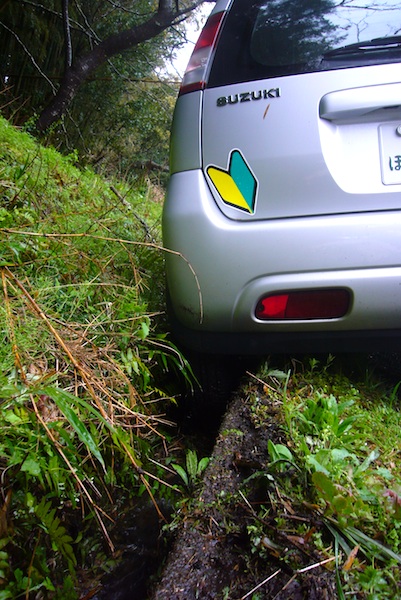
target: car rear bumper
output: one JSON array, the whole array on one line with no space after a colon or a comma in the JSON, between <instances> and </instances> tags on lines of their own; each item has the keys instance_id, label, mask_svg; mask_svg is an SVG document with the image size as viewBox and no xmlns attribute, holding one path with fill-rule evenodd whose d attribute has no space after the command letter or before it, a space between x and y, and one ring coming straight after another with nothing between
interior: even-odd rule
<instances>
[{"instance_id":1,"label":"car rear bumper","mask_svg":"<svg viewBox=\"0 0 401 600\"><path fill-rule=\"evenodd\" d=\"M176 173L171 179L163 216L164 245L173 252L166 255L167 277L173 315L175 332L192 347L230 352L258 353L268 351L288 351L302 342L302 351L333 350L366 349L368 342L375 349L385 339L395 343L401 331L401 211L387 211L266 220L247 222L231 220L222 214L215 202L201 170ZM255 306L262 295L284 291L332 288L344 287L351 292L352 304L347 314L339 319L260 321L255 317Z\"/></svg>"},{"instance_id":2,"label":"car rear bumper","mask_svg":"<svg viewBox=\"0 0 401 600\"><path fill-rule=\"evenodd\" d=\"M266 354L349 353L390 352L401 352L401 329L395 330L352 331L282 332L225 332L201 330L196 330L186 327L176 319L173 311L169 311L169 317L174 341L182 348L206 354L242 356L250 355L259 356Z\"/></svg>"}]
</instances>

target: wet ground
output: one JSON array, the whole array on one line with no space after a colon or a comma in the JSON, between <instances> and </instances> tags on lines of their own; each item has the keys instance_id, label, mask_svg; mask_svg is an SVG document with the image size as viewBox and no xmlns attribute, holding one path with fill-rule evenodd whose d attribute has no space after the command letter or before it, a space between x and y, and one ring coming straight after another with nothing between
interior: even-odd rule
<instances>
[{"instance_id":1,"label":"wet ground","mask_svg":"<svg viewBox=\"0 0 401 600\"><path fill-rule=\"evenodd\" d=\"M251 407L241 390L230 403L217 438L210 465L205 475L202 488L194 506L194 510L183 519L181 528L170 553L161 578L150 597L154 600L193 600L200 598L207 600L223 599L238 600L253 596L252 590L258 591L258 599L295 600L322 600L336 598L334 575L321 567L301 574L295 572L281 559L280 554L276 549L262 558L252 554L246 527L253 519L251 503L257 503L262 496L266 500L266 490L261 490L257 479L247 486L246 498L238 500L238 493L244 481L264 467L268 461L267 444L269 439L277 443L284 441L275 422L275 410L271 411L271 418L263 428L255 428L251 413ZM319 560L310 549L302 549L294 543L292 560L301 568Z\"/></svg>"},{"instance_id":2,"label":"wet ground","mask_svg":"<svg viewBox=\"0 0 401 600\"><path fill-rule=\"evenodd\" d=\"M112 567L97 583L91 583L82 595L80 600L144 600L149 597L149 588L152 577L156 575L167 555L169 548L167 542L162 535L161 529L163 524L160 520L154 507L148 497L143 497L136 506L122 513L112 535L116 547L115 554L117 566ZM171 507L164 502L159 502L159 508L168 519L171 514Z\"/></svg>"},{"instance_id":3,"label":"wet ground","mask_svg":"<svg viewBox=\"0 0 401 600\"><path fill-rule=\"evenodd\" d=\"M152 504L147 501L123 515L116 538L122 558L119 567L103 578L97 589L82 596L80 600L171 600L214 599L245 600L257 592L258 599L293 600L327 600L336 598L334 574L323 566L302 572L303 567L319 562L319 557L296 544L290 549L298 566L297 573L292 572L277 553L272 552L262 560L256 557L249 563L250 549L246 529L250 508L247 501L258 501L259 490L257 486L249 491L246 502L238 502L237 492L243 481L267 462L267 440L271 439L275 444L281 441L273 409L265 428L254 429L246 397L246 383L231 398L214 446L212 461L206 473L194 506L181 520L176 536L161 534L162 525ZM397 354L358 358L345 358L344 367L351 372L373 366L386 378L397 382L401 377L401 362ZM206 424L181 414L181 428L190 436L199 436L199 445L206 450L214 444L219 416L209 414L209 432ZM162 509L169 514L169 508L166 504ZM237 498L230 504L229 497Z\"/></svg>"}]
</instances>

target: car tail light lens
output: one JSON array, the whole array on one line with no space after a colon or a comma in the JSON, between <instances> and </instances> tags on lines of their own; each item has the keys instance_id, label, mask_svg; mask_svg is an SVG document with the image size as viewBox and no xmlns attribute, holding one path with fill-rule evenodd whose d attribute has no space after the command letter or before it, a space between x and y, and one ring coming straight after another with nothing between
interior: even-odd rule
<instances>
[{"instance_id":1,"label":"car tail light lens","mask_svg":"<svg viewBox=\"0 0 401 600\"><path fill-rule=\"evenodd\" d=\"M205 79L207 63L215 44L222 20L225 13L221 12L213 14L209 17L194 48L183 78L180 90L180 95L190 92L203 89L206 83Z\"/></svg>"},{"instance_id":2,"label":"car tail light lens","mask_svg":"<svg viewBox=\"0 0 401 600\"><path fill-rule=\"evenodd\" d=\"M350 291L343 289L327 289L323 290L297 291L264 296L258 303L255 312L256 317L261 320L299 320L322 319L330 319L342 317L348 312L350 306L351 298Z\"/></svg>"}]
</instances>

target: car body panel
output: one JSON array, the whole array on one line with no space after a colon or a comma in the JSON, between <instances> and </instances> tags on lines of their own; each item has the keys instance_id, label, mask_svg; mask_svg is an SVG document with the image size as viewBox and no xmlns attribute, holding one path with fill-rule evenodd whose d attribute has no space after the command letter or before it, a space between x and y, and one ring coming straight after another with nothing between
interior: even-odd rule
<instances>
[{"instance_id":1,"label":"car body panel","mask_svg":"<svg viewBox=\"0 0 401 600\"><path fill-rule=\"evenodd\" d=\"M163 215L163 239L166 250L167 286L173 329L182 344L205 352L258 353L265 351L363 350L378 349L381 343L401 346L401 38L391 39L392 57L386 64L376 64L388 46L371 53L363 66L349 61L354 47L339 50L338 54L326 53L325 59L338 67L277 76L245 78L218 85L218 75L224 79L224 68L213 78L214 56L218 57L220 41L224 39L227 16L204 69L211 74L211 84L178 97L171 136L171 174ZM255 313L259 300L267 295L337 289L346 290L351 300L347 312L338 318L258 319ZM236 6L236 1L219 0L213 12ZM233 33L228 44L238 43ZM282 0L271 0L273 6Z\"/></svg>"},{"instance_id":2,"label":"car body panel","mask_svg":"<svg viewBox=\"0 0 401 600\"><path fill-rule=\"evenodd\" d=\"M193 93L184 95L178 99L175 107L171 131L170 154L170 173L195 169L201 167L201 114L202 92L198 91Z\"/></svg>"},{"instance_id":3,"label":"car body panel","mask_svg":"<svg viewBox=\"0 0 401 600\"><path fill-rule=\"evenodd\" d=\"M202 162L205 173L211 165L226 169L232 150L239 150L251 169L258 183L258 196L254 212L250 213L226 204L211 181L212 192L219 207L227 217L237 220L254 220L297 216L367 211L381 209L401 208L401 176L398 185L389 187L382 183L379 129L383 124L391 126L395 132L401 121L401 84L397 84L395 95L399 104L394 108L383 107L360 114L356 109L354 114L330 119L319 117L319 108L339 91L348 93L352 101L352 91L360 91L362 97L382 88L385 96L395 77L401 79L401 65L390 64L343 71L307 74L210 89L204 91L202 127ZM218 106L219 98L250 97L253 91L259 99ZM265 91L280 89L279 97L264 97ZM362 108L357 96L352 106ZM399 137L399 152L393 151L392 155L401 154L401 137ZM372 80L376 82L374 86L367 85Z\"/></svg>"},{"instance_id":4,"label":"car body panel","mask_svg":"<svg viewBox=\"0 0 401 600\"><path fill-rule=\"evenodd\" d=\"M320 329L322 322L260 322L253 316L256 303L263 294L292 289L311 289L343 286L353 290L354 301L351 313L339 320L326 320L326 330L341 329L348 330L370 328L375 314L374 323L381 328L401 326L401 211L385 211L373 213L321 216L248 222L236 222L225 217L217 206L202 171L196 170L172 175L169 186L169 196L175 200L166 204L163 217L163 228L166 246L174 249L175 254L166 254L169 290L173 294L174 312L183 324L194 329L215 329L217 322L219 331L245 330L262 331ZM197 194L192 196L185 191L197 189ZM366 307L368 301L372 308L368 311Z\"/></svg>"}]
</instances>

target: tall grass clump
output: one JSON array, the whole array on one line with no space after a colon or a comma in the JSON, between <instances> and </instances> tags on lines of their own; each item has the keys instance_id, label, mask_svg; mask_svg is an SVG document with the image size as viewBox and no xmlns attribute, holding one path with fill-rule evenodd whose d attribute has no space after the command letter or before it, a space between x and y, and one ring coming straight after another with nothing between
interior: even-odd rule
<instances>
[{"instance_id":1,"label":"tall grass clump","mask_svg":"<svg viewBox=\"0 0 401 600\"><path fill-rule=\"evenodd\" d=\"M268 365L261 371L259 381L263 381L270 400L264 402L259 389L251 396L256 425L266 416L267 411L274 410L283 435L283 443L268 442L269 463L264 473L260 474L278 494L270 494L271 505L267 502L250 529L254 541L268 535L277 540L287 539L289 547L281 556L297 573L298 566L294 567L291 543L295 541L306 556L315 558L315 567L324 567L334 572L338 598L399 598L401 586L401 491L399 435L401 425L400 402L397 394L399 383L390 389L371 374L365 380L355 381L338 368L332 356L326 364L314 359L302 362L294 361L287 373L269 369Z\"/></svg>"},{"instance_id":2,"label":"tall grass clump","mask_svg":"<svg viewBox=\"0 0 401 600\"><path fill-rule=\"evenodd\" d=\"M158 248L160 205L147 190L104 181L89 170L78 169L75 156L63 157L53 149L40 146L28 135L13 128L0 118L0 286L2 296L0 314L0 599L44 597L75 598L75 574L93 552L93 539L100 530L106 547L113 550L110 528L121 504L146 490L158 510L152 483L158 478L148 470L147 454L164 447L163 418L160 414L165 398L155 374L181 363L178 355L154 326L163 311L163 257Z\"/></svg>"}]
</instances>

